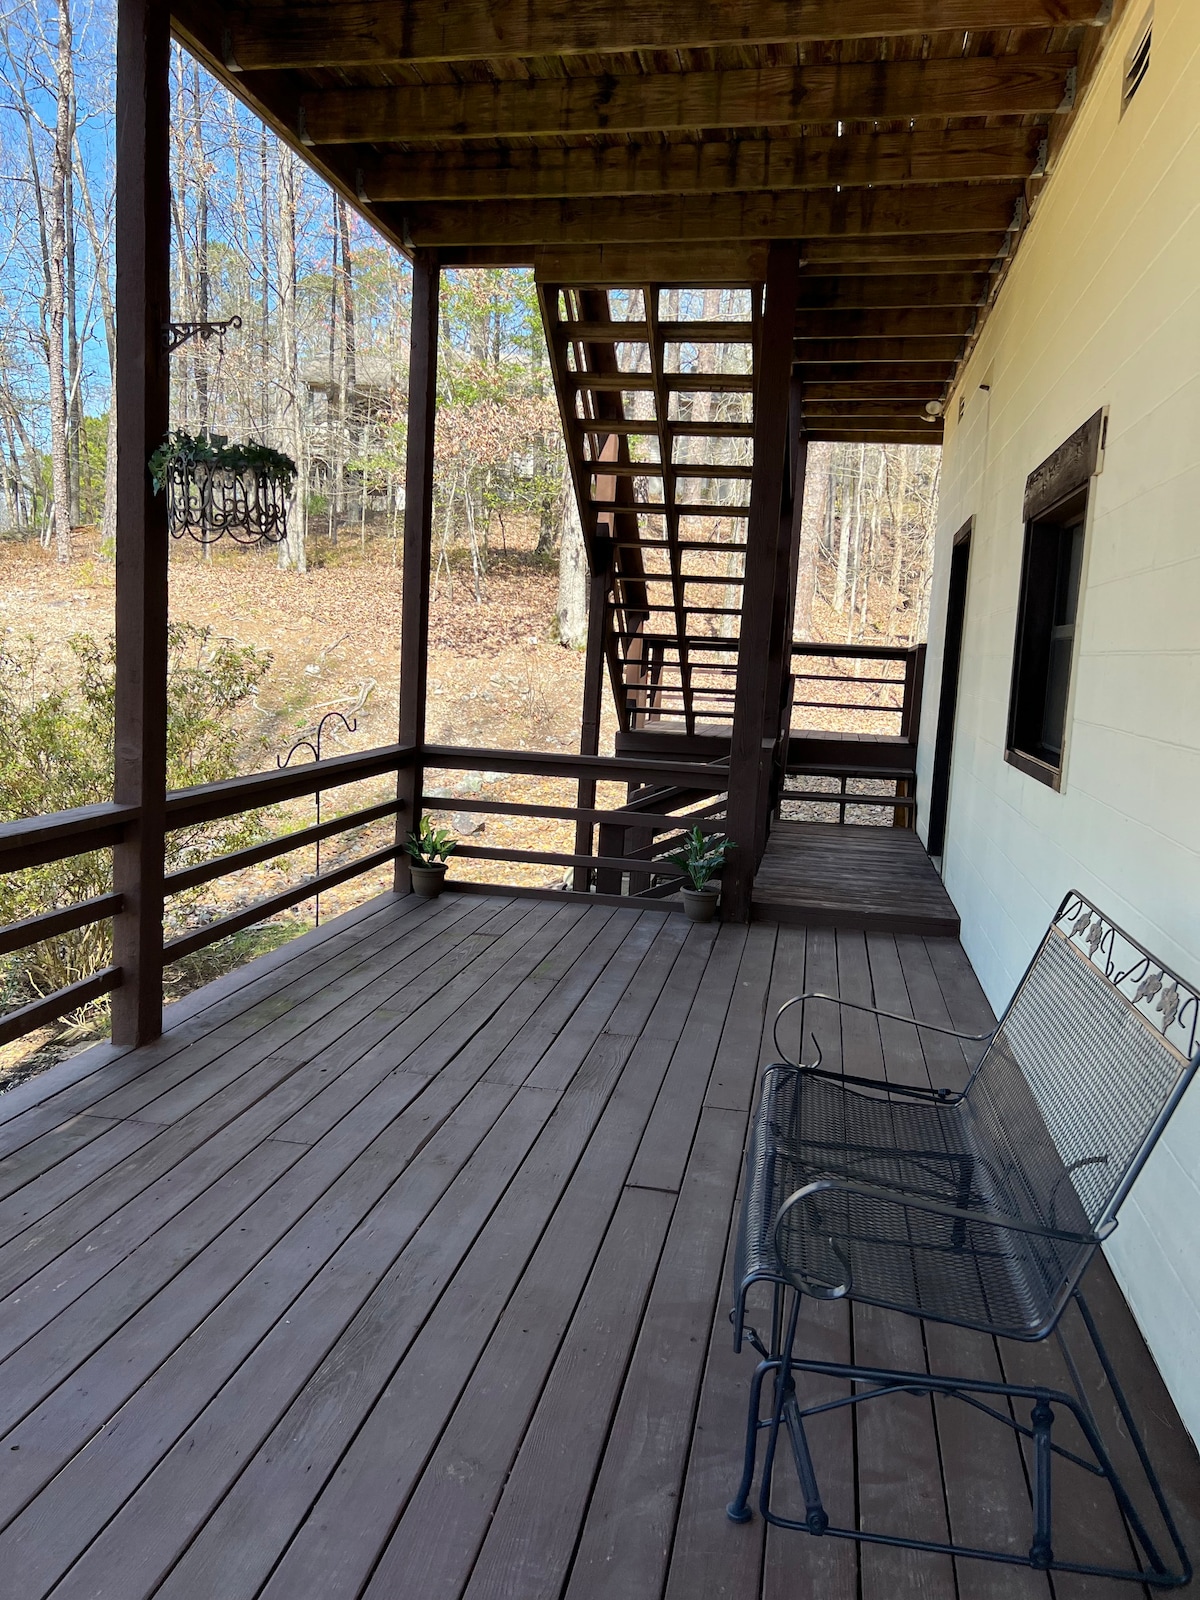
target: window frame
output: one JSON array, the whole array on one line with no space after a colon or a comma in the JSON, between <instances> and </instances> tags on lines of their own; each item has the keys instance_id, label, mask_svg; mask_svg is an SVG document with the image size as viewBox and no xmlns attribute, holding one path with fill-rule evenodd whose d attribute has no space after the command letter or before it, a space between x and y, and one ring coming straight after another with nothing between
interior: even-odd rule
<instances>
[{"instance_id":1,"label":"window frame","mask_svg":"<svg viewBox=\"0 0 1200 1600\"><path fill-rule=\"evenodd\" d=\"M1061 789L1069 725L1082 594L1089 488L1085 485L1051 508L1026 521L1025 528L1006 733L1005 758L1009 764L1057 791ZM1049 746L1031 739L1023 728L1031 716L1042 723L1048 704L1052 679L1050 659L1055 633L1069 628L1070 645L1062 707L1062 724L1057 759L1051 759ZM1062 558L1068 537L1073 548L1067 559L1075 569L1074 602L1070 619L1064 623L1056 621L1059 588L1063 579ZM1032 649L1046 656L1044 671L1040 662L1036 674L1037 692L1033 692L1025 678ZM1035 563L1041 568L1039 592L1034 596ZM1052 539L1057 547L1053 552L1036 548ZM1035 604L1042 616L1030 618Z\"/></svg>"},{"instance_id":2,"label":"window frame","mask_svg":"<svg viewBox=\"0 0 1200 1600\"><path fill-rule=\"evenodd\" d=\"M1058 792L1063 786L1071 724L1079 626L1086 580L1088 524L1091 512L1091 480L1103 469L1108 417L1106 406L1095 413L1027 477L1024 503L1024 528L1004 750L1005 763ZM1037 675L1042 689L1035 713L1042 728L1051 680L1050 657L1054 628L1054 605L1061 568L1057 559L1049 566L1034 548L1040 531L1056 530L1059 538L1070 529L1078 529L1079 546L1076 591L1063 708L1063 726L1057 761L1046 758L1048 749L1025 736L1033 706L1024 674L1031 644L1029 619L1035 556L1042 573L1054 572L1053 586L1047 596L1044 582L1038 597L1043 638L1038 647L1045 655L1045 673Z\"/></svg>"}]
</instances>

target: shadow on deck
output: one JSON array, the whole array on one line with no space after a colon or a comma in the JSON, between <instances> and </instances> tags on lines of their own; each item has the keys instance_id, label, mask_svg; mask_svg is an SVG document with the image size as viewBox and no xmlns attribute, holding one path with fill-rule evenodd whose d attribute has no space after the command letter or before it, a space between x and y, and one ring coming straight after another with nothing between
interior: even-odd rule
<instances>
[{"instance_id":1,"label":"shadow on deck","mask_svg":"<svg viewBox=\"0 0 1200 1600\"><path fill-rule=\"evenodd\" d=\"M957 937L960 925L958 914L918 836L909 828L778 820L773 826L753 886L753 915L757 919L787 924Z\"/></svg>"},{"instance_id":2,"label":"shadow on deck","mask_svg":"<svg viewBox=\"0 0 1200 1600\"><path fill-rule=\"evenodd\" d=\"M160 1043L134 1052L90 1051L0 1099L1 1375L0 1571L6 1595L123 1600L556 1597L886 1600L1117 1595L1112 1585L1049 1581L1029 1572L842 1544L728 1522L723 1512L738 1473L750 1358L731 1353L728 1247L747 1121L774 1008L807 985L978 1028L989 1011L955 940L787 927L695 927L673 913L450 895L377 901L181 1003ZM907 1395L831 1423L821 1445L831 1510L926 1535L1029 1542L1026 1473L1013 1435ZM1057 1373L1055 1348L1011 1346L841 1303L813 1311L811 1346L909 1366ZM1090 1292L1194 1549L1200 1508L1196 1458L1106 1268L1092 1271ZM962 1077L963 1056L944 1041L924 1055L912 1028L853 1019L823 1040L826 1061L916 1079ZM1129 1553L1121 1520L1069 1467L1057 1488L1064 1536L1095 1555Z\"/></svg>"}]
</instances>

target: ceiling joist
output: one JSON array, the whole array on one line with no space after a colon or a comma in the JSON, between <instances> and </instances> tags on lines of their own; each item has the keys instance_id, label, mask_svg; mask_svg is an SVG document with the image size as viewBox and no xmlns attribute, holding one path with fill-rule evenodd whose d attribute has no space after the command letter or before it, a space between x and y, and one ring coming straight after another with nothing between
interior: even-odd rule
<instances>
[{"instance_id":1,"label":"ceiling joist","mask_svg":"<svg viewBox=\"0 0 1200 1600\"><path fill-rule=\"evenodd\" d=\"M673 72L320 90L302 95L299 107L301 136L308 145L681 131L710 128L753 128L895 119L1054 113L1069 110L1068 84L1075 57L1064 53L761 68L718 72Z\"/></svg>"},{"instance_id":2,"label":"ceiling joist","mask_svg":"<svg viewBox=\"0 0 1200 1600\"><path fill-rule=\"evenodd\" d=\"M988 179L1023 179L1035 171L1046 132L1039 126L808 137L610 145L599 148L532 147L503 149L466 145L454 150L413 150L366 157L357 174L358 197L366 203L543 198L825 188Z\"/></svg>"},{"instance_id":3,"label":"ceiling joist","mask_svg":"<svg viewBox=\"0 0 1200 1600\"><path fill-rule=\"evenodd\" d=\"M615 0L557 0L533 5L527 0L438 0L275 0L233 9L225 31L224 65L231 71L387 64L702 48L921 34L935 31L1057 27L1093 23L1104 11L1102 0L720 0L665 0L641 7Z\"/></svg>"},{"instance_id":4,"label":"ceiling joist","mask_svg":"<svg viewBox=\"0 0 1200 1600\"><path fill-rule=\"evenodd\" d=\"M668 239L684 242L746 239L799 238L806 241L821 237L844 240L851 236L909 235L923 232L980 230L1001 234L1009 227L1021 190L1019 185L997 183L982 185L947 185L915 188L772 192L745 195L606 198L585 202L551 201L498 202L485 208L468 203L426 203L402 209L380 206L378 211L416 248L473 243L484 224L493 242L517 244L604 243L653 244Z\"/></svg>"}]
</instances>

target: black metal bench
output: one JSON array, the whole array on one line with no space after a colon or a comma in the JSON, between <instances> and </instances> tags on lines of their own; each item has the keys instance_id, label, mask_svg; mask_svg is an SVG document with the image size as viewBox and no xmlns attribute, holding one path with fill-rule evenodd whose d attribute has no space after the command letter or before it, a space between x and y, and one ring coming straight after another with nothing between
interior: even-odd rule
<instances>
[{"instance_id":1,"label":"black metal bench","mask_svg":"<svg viewBox=\"0 0 1200 1600\"><path fill-rule=\"evenodd\" d=\"M815 1534L1164 1585L1185 1584L1192 1572L1174 1520L1079 1285L1094 1252L1115 1227L1118 1210L1200 1063L1200 1003L1195 992L1076 893L1063 903L995 1032L976 1036L918 1021L917 1026L986 1044L962 1092L900 1086L832 1072L788 1060L779 1042L779 1022L795 1006L827 1002L906 1022L917 1020L813 993L788 1001L775 1021L775 1042L784 1060L766 1070L749 1146L735 1276L735 1347L746 1337L762 1357L752 1380L743 1479L728 1514L747 1521L760 1432L767 1433L759 1505L769 1522ZM1032 1449L1032 1539L1027 1555L832 1525L825 1509L805 1428L806 1416L900 1391L960 1399L1024 1434ZM1108 1453L1072 1359L1073 1391L806 1359L794 1349L802 1296L854 1300L1011 1339L1034 1341L1059 1333L1059 1318L1073 1299L1105 1371L1179 1564L1171 1568ZM1068 1458L1107 1480L1134 1541L1138 1567L1112 1568L1056 1558L1053 1544L1051 1482L1055 1456ZM790 1444L806 1509L802 1521L771 1510L771 1479L781 1433ZM845 1379L846 1397L805 1408L795 1385L798 1373ZM770 1334L763 1338L748 1322L747 1293L759 1282L772 1285ZM1062 1445L1052 1436L1056 1407L1074 1415L1092 1460ZM764 1380L774 1379L769 1415L761 1416Z\"/></svg>"}]
</instances>

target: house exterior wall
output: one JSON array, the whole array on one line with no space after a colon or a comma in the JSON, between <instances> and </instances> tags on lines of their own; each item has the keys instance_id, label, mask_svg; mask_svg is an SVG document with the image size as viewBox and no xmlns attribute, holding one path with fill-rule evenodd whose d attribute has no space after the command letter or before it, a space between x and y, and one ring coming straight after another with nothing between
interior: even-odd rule
<instances>
[{"instance_id":1,"label":"house exterior wall","mask_svg":"<svg viewBox=\"0 0 1200 1600\"><path fill-rule=\"evenodd\" d=\"M1120 113L1123 60L1148 10L1146 0L1130 1L948 410L918 800L927 813L950 551L955 530L974 519L943 875L962 919L962 940L995 1008L1004 1005L1063 893L1077 887L1192 983L1200 983L1200 7L1195 0L1156 0L1150 68L1123 118ZM1107 449L1090 497L1061 793L1005 764L1004 753L1023 537L1022 504L1026 476L1100 407L1108 407ZM1125 1208L1108 1256L1194 1438L1200 1429L1200 1084L1191 1090Z\"/></svg>"}]
</instances>

